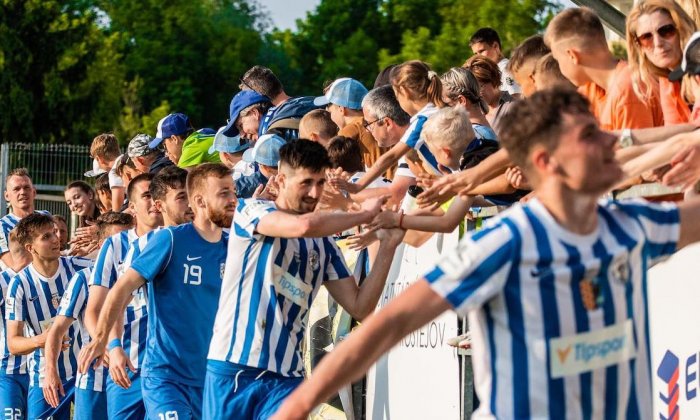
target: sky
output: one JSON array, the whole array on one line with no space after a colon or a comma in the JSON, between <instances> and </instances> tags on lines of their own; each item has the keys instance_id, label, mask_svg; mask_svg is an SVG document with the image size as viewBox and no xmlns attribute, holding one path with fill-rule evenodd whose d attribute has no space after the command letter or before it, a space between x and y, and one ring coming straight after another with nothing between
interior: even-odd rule
<instances>
[{"instance_id":1,"label":"sky","mask_svg":"<svg viewBox=\"0 0 700 420\"><path fill-rule=\"evenodd\" d=\"M274 25L280 29L296 29L295 20L306 17L306 12L310 11L316 7L320 0L258 0L259 4L265 7L268 11Z\"/></svg>"}]
</instances>

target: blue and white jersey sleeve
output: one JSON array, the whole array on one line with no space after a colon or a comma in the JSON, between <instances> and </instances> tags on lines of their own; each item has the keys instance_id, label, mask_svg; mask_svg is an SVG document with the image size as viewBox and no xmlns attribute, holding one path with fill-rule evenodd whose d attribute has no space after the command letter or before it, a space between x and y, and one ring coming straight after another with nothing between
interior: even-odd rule
<instances>
[{"instance_id":1,"label":"blue and white jersey sleeve","mask_svg":"<svg viewBox=\"0 0 700 420\"><path fill-rule=\"evenodd\" d=\"M327 237L322 239L325 253L327 261L324 274L323 281L332 281L346 278L352 275L340 250L334 241Z\"/></svg>"},{"instance_id":2,"label":"blue and white jersey sleeve","mask_svg":"<svg viewBox=\"0 0 700 420\"><path fill-rule=\"evenodd\" d=\"M19 218L10 213L1 218L0 219L0 255L4 253L9 251L9 233L20 220Z\"/></svg>"},{"instance_id":3,"label":"blue and white jersey sleeve","mask_svg":"<svg viewBox=\"0 0 700 420\"><path fill-rule=\"evenodd\" d=\"M639 224L643 232L647 242L646 243L647 256L651 259L652 264L657 262L664 258L669 256L677 250L677 245L680 235L680 216L678 208L676 204L670 203L656 204L641 200L627 200L622 202L616 202L612 205L636 220Z\"/></svg>"},{"instance_id":4,"label":"blue and white jersey sleeve","mask_svg":"<svg viewBox=\"0 0 700 420\"><path fill-rule=\"evenodd\" d=\"M427 116L423 115L416 115L401 139L399 140L415 150L419 144L423 127L428 118Z\"/></svg>"},{"instance_id":5,"label":"blue and white jersey sleeve","mask_svg":"<svg viewBox=\"0 0 700 420\"><path fill-rule=\"evenodd\" d=\"M86 268L92 268L94 265L94 260L88 258L82 257L64 257L67 261L70 266L71 264L73 271L79 271Z\"/></svg>"},{"instance_id":6,"label":"blue and white jersey sleeve","mask_svg":"<svg viewBox=\"0 0 700 420\"><path fill-rule=\"evenodd\" d=\"M91 269L87 268L75 273L71 279L65 291L56 314L71 318L78 319L82 313L86 305L88 293L87 284L87 279L89 278Z\"/></svg>"},{"instance_id":7,"label":"blue and white jersey sleeve","mask_svg":"<svg viewBox=\"0 0 700 420\"><path fill-rule=\"evenodd\" d=\"M449 252L440 259L435 267L424 276L434 291L450 303L457 313L464 316L470 310L478 308L503 290L514 259L511 230L503 225L498 225L483 229L461 240L456 249Z\"/></svg>"},{"instance_id":8,"label":"blue and white jersey sleeve","mask_svg":"<svg viewBox=\"0 0 700 420\"><path fill-rule=\"evenodd\" d=\"M116 280L116 274L113 268L115 265L114 257L115 259L114 245L112 237L108 237L104 242L95 261L94 270L93 270L88 283L91 286L95 285L110 288Z\"/></svg>"},{"instance_id":9,"label":"blue and white jersey sleeve","mask_svg":"<svg viewBox=\"0 0 700 420\"><path fill-rule=\"evenodd\" d=\"M163 272L170 261L172 255L173 245L173 234L169 228L158 230L148 242L142 253L133 259L131 268L138 272L147 282L152 282L159 273Z\"/></svg>"},{"instance_id":10,"label":"blue and white jersey sleeve","mask_svg":"<svg viewBox=\"0 0 700 420\"><path fill-rule=\"evenodd\" d=\"M255 233L258 224L262 217L272 212L277 210L275 204L271 201L252 199L243 199L239 201L233 221L235 234L239 236L251 238Z\"/></svg>"},{"instance_id":11,"label":"blue and white jersey sleeve","mask_svg":"<svg viewBox=\"0 0 700 420\"><path fill-rule=\"evenodd\" d=\"M24 300L25 298L25 291L22 286L22 282L17 275L9 282L7 295L5 299L5 316L8 321L26 321L28 317L27 314Z\"/></svg>"}]
</instances>

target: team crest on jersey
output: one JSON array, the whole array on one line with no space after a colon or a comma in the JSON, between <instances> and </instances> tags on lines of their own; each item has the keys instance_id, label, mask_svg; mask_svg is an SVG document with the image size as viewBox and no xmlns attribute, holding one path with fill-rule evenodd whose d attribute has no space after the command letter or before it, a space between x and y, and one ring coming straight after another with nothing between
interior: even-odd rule
<instances>
[{"instance_id":1,"label":"team crest on jersey","mask_svg":"<svg viewBox=\"0 0 700 420\"><path fill-rule=\"evenodd\" d=\"M225 263L221 263L220 266L220 278L223 279L224 275L225 267Z\"/></svg>"},{"instance_id":2,"label":"team crest on jersey","mask_svg":"<svg viewBox=\"0 0 700 420\"><path fill-rule=\"evenodd\" d=\"M319 267L320 263L320 258L318 253L316 250L312 250L309 254L308 262L312 270L316 271Z\"/></svg>"},{"instance_id":3,"label":"team crest on jersey","mask_svg":"<svg viewBox=\"0 0 700 420\"><path fill-rule=\"evenodd\" d=\"M58 309L59 306L61 301L61 297L59 294L55 293L51 295L51 302L54 307L54 309Z\"/></svg>"},{"instance_id":4,"label":"team crest on jersey","mask_svg":"<svg viewBox=\"0 0 700 420\"><path fill-rule=\"evenodd\" d=\"M626 256L623 256L614 260L611 265L611 269L610 273L613 278L623 283L628 281L630 275L628 262Z\"/></svg>"}]
</instances>

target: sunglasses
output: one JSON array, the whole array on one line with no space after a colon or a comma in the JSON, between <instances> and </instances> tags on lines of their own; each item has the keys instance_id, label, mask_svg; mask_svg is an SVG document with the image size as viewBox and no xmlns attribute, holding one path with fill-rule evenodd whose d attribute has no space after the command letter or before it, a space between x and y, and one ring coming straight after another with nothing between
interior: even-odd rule
<instances>
[{"instance_id":1,"label":"sunglasses","mask_svg":"<svg viewBox=\"0 0 700 420\"><path fill-rule=\"evenodd\" d=\"M659 27L655 32L663 39L669 39L673 37L677 34L677 27L673 24L669 24ZM653 32L649 32L637 36L636 39L637 43L643 48L648 49L653 47L654 39Z\"/></svg>"}]
</instances>

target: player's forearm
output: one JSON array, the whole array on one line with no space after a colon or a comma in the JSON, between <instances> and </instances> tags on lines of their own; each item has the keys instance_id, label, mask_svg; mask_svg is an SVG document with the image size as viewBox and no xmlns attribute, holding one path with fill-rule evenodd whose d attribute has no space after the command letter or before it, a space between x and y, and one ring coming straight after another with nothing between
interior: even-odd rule
<instances>
[{"instance_id":1,"label":"player's forearm","mask_svg":"<svg viewBox=\"0 0 700 420\"><path fill-rule=\"evenodd\" d=\"M356 184L361 190L365 188L395 164L396 164L401 157L410 149L402 143L398 143L381 156L357 182Z\"/></svg>"},{"instance_id":2,"label":"player's forearm","mask_svg":"<svg viewBox=\"0 0 700 420\"><path fill-rule=\"evenodd\" d=\"M384 242L380 242L379 250L373 264L370 272L358 291L353 311L351 314L355 319L362 320L371 314L375 309L384 287L393 259L397 246L396 244L388 244Z\"/></svg>"},{"instance_id":3,"label":"player's forearm","mask_svg":"<svg viewBox=\"0 0 700 420\"><path fill-rule=\"evenodd\" d=\"M110 341L116 338L121 340L123 338L124 330L124 315L126 308L125 306L119 314L118 318L110 330L108 337L109 342Z\"/></svg>"},{"instance_id":4,"label":"player's forearm","mask_svg":"<svg viewBox=\"0 0 700 420\"><path fill-rule=\"evenodd\" d=\"M120 317L132 296L133 291L143 284L143 280L135 270L129 269L115 284L115 285L108 294L104 305L100 313L93 338L96 341L106 343L110 331Z\"/></svg>"},{"instance_id":5,"label":"player's forearm","mask_svg":"<svg viewBox=\"0 0 700 420\"><path fill-rule=\"evenodd\" d=\"M69 319L64 316L57 316L48 332L44 348L46 360L46 369L55 369L62 346L63 337L64 337L73 320Z\"/></svg>"},{"instance_id":6,"label":"player's forearm","mask_svg":"<svg viewBox=\"0 0 700 420\"><path fill-rule=\"evenodd\" d=\"M301 231L299 236L313 238L329 236L344 231L362 224L369 223L373 217L372 213L363 210L358 212L336 212L324 211L308 213L300 216L300 227Z\"/></svg>"},{"instance_id":7,"label":"player's forearm","mask_svg":"<svg viewBox=\"0 0 700 420\"><path fill-rule=\"evenodd\" d=\"M17 335L12 337L8 336L7 340L8 348L11 354L18 356L31 354L36 350L43 347L44 344L35 336L30 337L26 337L22 335Z\"/></svg>"},{"instance_id":8,"label":"player's forearm","mask_svg":"<svg viewBox=\"0 0 700 420\"><path fill-rule=\"evenodd\" d=\"M498 175L510 165L512 164L506 149L502 148L488 157L476 166L465 170L460 173L460 177L467 179L472 186L469 191L471 193L482 183Z\"/></svg>"}]
</instances>

